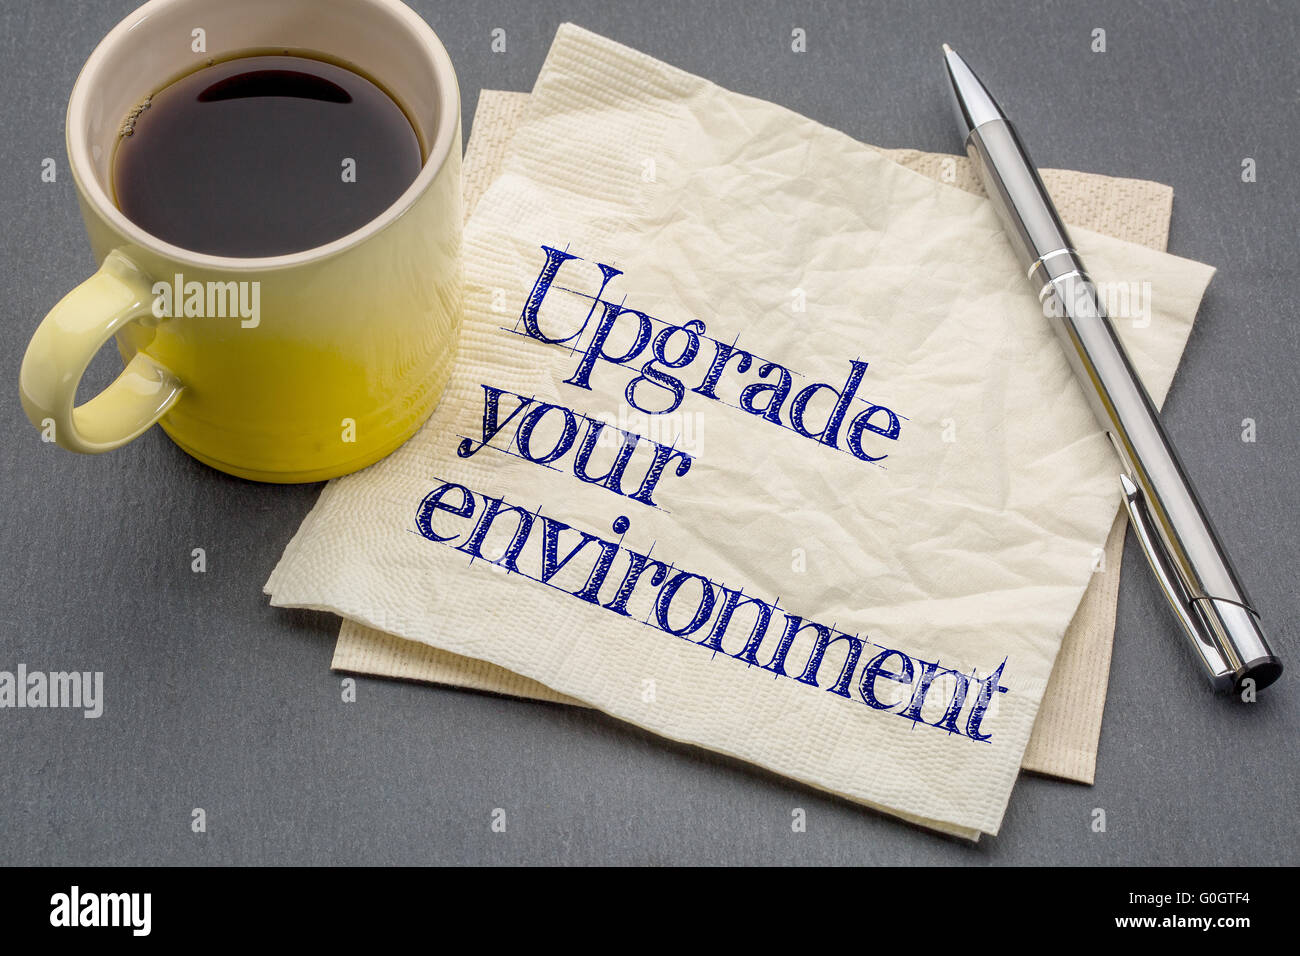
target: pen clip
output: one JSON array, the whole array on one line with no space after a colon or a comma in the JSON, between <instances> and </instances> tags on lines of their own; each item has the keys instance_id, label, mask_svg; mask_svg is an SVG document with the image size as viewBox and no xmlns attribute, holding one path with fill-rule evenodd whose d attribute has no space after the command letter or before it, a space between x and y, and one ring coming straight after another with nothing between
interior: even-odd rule
<instances>
[{"instance_id":1,"label":"pen clip","mask_svg":"<svg viewBox=\"0 0 1300 956\"><path fill-rule=\"evenodd\" d=\"M1120 480L1123 496L1135 533L1161 588L1206 668L1216 678L1233 672L1216 640L1194 611L1190 596L1178 578L1148 515L1141 491L1127 475L1121 473Z\"/></svg>"}]
</instances>

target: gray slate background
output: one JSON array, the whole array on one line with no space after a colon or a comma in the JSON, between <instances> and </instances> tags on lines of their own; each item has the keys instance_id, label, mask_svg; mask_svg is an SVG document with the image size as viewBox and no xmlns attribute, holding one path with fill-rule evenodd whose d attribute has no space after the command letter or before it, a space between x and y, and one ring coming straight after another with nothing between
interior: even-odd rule
<instances>
[{"instance_id":1,"label":"gray slate background","mask_svg":"<svg viewBox=\"0 0 1300 956\"><path fill-rule=\"evenodd\" d=\"M344 705L329 664L337 622L326 615L270 609L261 585L320 488L248 484L192 462L156 429L121 452L84 458L40 442L16 400L18 364L37 319L92 268L63 149L63 109L78 69L99 38L136 4L131 0L9 0L0 11L3 346L0 350L0 668L105 671L107 710L99 721L64 711L0 710L0 862L81 864L272 863L876 863L1193 864L1298 862L1297 735L1300 713L1296 540L1300 538L1297 283L1297 5L1289 3L782 3L415 0L448 47L460 75L467 132L480 88L529 89L558 23L570 19L740 92L770 99L877 145L957 151L938 49L947 40L967 56L1018 120L1041 165L1160 180L1177 192L1170 251L1219 266L1166 405L1165 420L1291 670L1252 707L1213 698L1204 687L1129 534L1112 676L1096 787L1026 776L1016 788L1000 835L972 846L926 833L724 758L664 741L601 714L389 681L360 679L358 702ZM115 375L116 355L100 355L91 385ZM788 52L793 26L808 30L808 53ZM1239 165L1247 155L1258 162L1258 182L1242 184ZM489 832L492 808L508 809L508 833ZM207 548L208 573L190 573L190 550ZM42 158L57 158L58 183L40 183ZM190 832L191 808L207 810L208 833ZM490 53L490 30L507 30L507 53ZM807 810L808 832L791 833L791 808ZM1090 832L1092 808L1107 810L1107 833ZM1108 52L1089 51L1093 28L1106 29ZM1242 443L1241 420L1257 420L1258 442Z\"/></svg>"}]
</instances>

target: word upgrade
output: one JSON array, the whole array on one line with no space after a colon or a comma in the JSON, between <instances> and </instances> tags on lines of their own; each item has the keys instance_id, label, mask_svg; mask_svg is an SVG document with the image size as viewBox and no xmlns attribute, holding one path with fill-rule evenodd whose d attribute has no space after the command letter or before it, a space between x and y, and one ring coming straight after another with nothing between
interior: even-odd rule
<instances>
[{"instance_id":1,"label":"word upgrade","mask_svg":"<svg viewBox=\"0 0 1300 956\"><path fill-rule=\"evenodd\" d=\"M1008 692L1000 683L1006 659L986 678L960 673L804 618L758 598L626 547L622 542L632 523L623 515L611 523L618 540L609 541L536 511L527 510L453 482L443 482L420 501L414 521L421 536L560 592L774 675L821 688L825 674L835 675L826 690L846 699L856 698L869 707L977 741L992 739L981 728L994 694ZM785 618L779 629L770 628L777 611Z\"/></svg>"},{"instance_id":2,"label":"word upgrade","mask_svg":"<svg viewBox=\"0 0 1300 956\"><path fill-rule=\"evenodd\" d=\"M705 335L706 323L696 318L677 326L630 307L604 300L608 283L622 271L599 262L600 288L594 296L555 286L581 300L585 313L565 314L563 307L548 305L544 330L542 307L563 265L581 257L543 245L546 257L521 314L524 335L545 343L560 346L581 355L566 384L591 391L591 380L598 363L640 370L627 384L624 392L628 405L647 415L667 414L680 407L687 394L687 382L678 373L695 366L691 393L733 406L760 419L867 462L878 462L888 456L885 443L899 440L901 417L889 408L856 397L869 363L854 358L843 386L815 382L794 392L796 373L786 367ZM757 381L733 384L734 401L717 393L731 365L738 374L748 372L758 361ZM704 342L711 344L711 355L702 355Z\"/></svg>"}]
</instances>

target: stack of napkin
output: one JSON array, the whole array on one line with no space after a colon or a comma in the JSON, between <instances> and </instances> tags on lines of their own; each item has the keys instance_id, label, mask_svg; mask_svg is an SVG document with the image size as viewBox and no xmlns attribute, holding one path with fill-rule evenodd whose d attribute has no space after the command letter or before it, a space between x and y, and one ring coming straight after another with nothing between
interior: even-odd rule
<instances>
[{"instance_id":1,"label":"stack of napkin","mask_svg":"<svg viewBox=\"0 0 1300 956\"><path fill-rule=\"evenodd\" d=\"M970 838L996 832L1020 766L1091 781L1106 680L1121 540L1117 462L1092 419L1056 341L964 159L907 152L884 154L777 106L733 93L574 26L561 27L532 95L483 94L467 160L467 321L455 376L439 409L412 442L370 470L329 483L266 585L273 604L327 609L345 617L334 666L595 706L664 735L737 756L924 825ZM1162 254L1172 195L1160 185L1050 171L1044 176L1117 312L1116 325L1154 399L1164 398L1211 268Z\"/></svg>"}]
</instances>

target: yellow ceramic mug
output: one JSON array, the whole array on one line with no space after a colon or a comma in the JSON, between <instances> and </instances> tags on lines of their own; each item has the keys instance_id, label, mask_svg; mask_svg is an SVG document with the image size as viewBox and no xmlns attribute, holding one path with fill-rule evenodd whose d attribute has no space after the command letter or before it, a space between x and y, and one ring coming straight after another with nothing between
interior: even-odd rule
<instances>
[{"instance_id":1,"label":"yellow ceramic mug","mask_svg":"<svg viewBox=\"0 0 1300 956\"><path fill-rule=\"evenodd\" d=\"M95 453L120 447L157 422L184 451L217 469L254 480L280 482L314 481L347 473L376 461L403 443L431 413L447 380L461 317L461 146L459 93L450 59L438 38L419 16L396 0L152 0L128 16L94 50L74 86L67 113L67 150L86 226L100 269L57 304L33 335L20 371L20 392L27 416L69 450ZM127 219L111 200L111 161L122 122L146 96L210 61L268 47L323 53L376 79L403 105L423 144L427 159L418 177L393 205L364 227L329 244L290 255L242 259L195 253L158 240ZM77 384L95 353L114 335L126 368L107 390L76 407ZM218 309L157 308L165 286Z\"/></svg>"}]
</instances>

